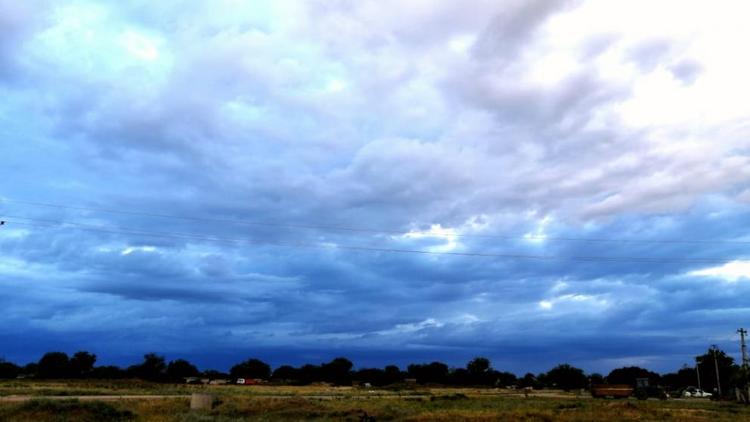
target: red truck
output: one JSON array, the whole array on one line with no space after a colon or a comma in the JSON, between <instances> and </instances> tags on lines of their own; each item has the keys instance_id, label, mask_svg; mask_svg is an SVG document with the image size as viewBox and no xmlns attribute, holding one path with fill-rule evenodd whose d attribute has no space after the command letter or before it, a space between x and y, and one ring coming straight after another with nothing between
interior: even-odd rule
<instances>
[{"instance_id":1,"label":"red truck","mask_svg":"<svg viewBox=\"0 0 750 422\"><path fill-rule=\"evenodd\" d=\"M665 400L669 398L669 395L662 387L650 385L648 378L637 378L635 387L627 384L596 384L591 387L591 393L594 398L604 398L608 397L615 398L626 398L632 395L641 400L645 400L651 397Z\"/></svg>"},{"instance_id":2,"label":"red truck","mask_svg":"<svg viewBox=\"0 0 750 422\"><path fill-rule=\"evenodd\" d=\"M633 392L634 388L632 386L625 384L599 384L591 386L591 391L592 397L597 398L605 398L609 397L614 398L626 398L630 396Z\"/></svg>"}]
</instances>

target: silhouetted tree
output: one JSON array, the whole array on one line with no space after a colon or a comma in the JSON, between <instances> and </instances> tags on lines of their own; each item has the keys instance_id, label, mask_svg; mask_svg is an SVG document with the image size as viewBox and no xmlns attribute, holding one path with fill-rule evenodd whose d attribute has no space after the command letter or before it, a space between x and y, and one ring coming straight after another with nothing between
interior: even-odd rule
<instances>
[{"instance_id":1,"label":"silhouetted tree","mask_svg":"<svg viewBox=\"0 0 750 422\"><path fill-rule=\"evenodd\" d=\"M261 379L269 379L271 375L271 367L263 361L253 358L233 366L230 370L230 376L234 378Z\"/></svg>"},{"instance_id":2,"label":"silhouetted tree","mask_svg":"<svg viewBox=\"0 0 750 422\"><path fill-rule=\"evenodd\" d=\"M545 374L545 382L553 387L565 390L584 388L588 386L588 379L584 373L584 371L568 364L562 364L557 366Z\"/></svg>"},{"instance_id":3,"label":"silhouetted tree","mask_svg":"<svg viewBox=\"0 0 750 422\"><path fill-rule=\"evenodd\" d=\"M208 369L210 370L205 370L202 374L202 375L210 380L218 379L222 379L229 378L229 374L213 369Z\"/></svg>"},{"instance_id":4,"label":"silhouetted tree","mask_svg":"<svg viewBox=\"0 0 750 422\"><path fill-rule=\"evenodd\" d=\"M17 365L11 362L5 361L4 359L0 359L0 378L5 379L11 379L16 378L20 374L21 368Z\"/></svg>"},{"instance_id":5,"label":"silhouetted tree","mask_svg":"<svg viewBox=\"0 0 750 422\"><path fill-rule=\"evenodd\" d=\"M154 353L151 353L144 355L144 360L141 364L132 366L127 369L129 375L142 379L152 381L163 381L166 375L166 367L165 358Z\"/></svg>"},{"instance_id":6,"label":"silhouetted tree","mask_svg":"<svg viewBox=\"0 0 750 422\"><path fill-rule=\"evenodd\" d=\"M496 386L501 386L505 387L518 384L518 379L516 375L512 373L508 372L500 371L494 371L493 377L494 376Z\"/></svg>"},{"instance_id":7,"label":"silhouetted tree","mask_svg":"<svg viewBox=\"0 0 750 422\"><path fill-rule=\"evenodd\" d=\"M289 382L299 382L300 378L300 370L289 365L282 365L274 370L272 376L274 380Z\"/></svg>"},{"instance_id":8,"label":"silhouetted tree","mask_svg":"<svg viewBox=\"0 0 750 422\"><path fill-rule=\"evenodd\" d=\"M71 376L78 377L85 377L89 375L93 369L96 361L96 355L90 353L85 351L78 351L71 357L69 362L70 368Z\"/></svg>"},{"instance_id":9,"label":"silhouetted tree","mask_svg":"<svg viewBox=\"0 0 750 422\"><path fill-rule=\"evenodd\" d=\"M468 370L464 368L451 368L445 380L441 382L452 385L465 385L476 384L475 380L472 377Z\"/></svg>"},{"instance_id":10,"label":"silhouetted tree","mask_svg":"<svg viewBox=\"0 0 750 422\"><path fill-rule=\"evenodd\" d=\"M643 368L633 366L625 367L614 369L607 375L606 380L608 384L627 384L635 387L637 378L647 378L652 385L658 385L660 381L660 375Z\"/></svg>"},{"instance_id":11,"label":"silhouetted tree","mask_svg":"<svg viewBox=\"0 0 750 422\"><path fill-rule=\"evenodd\" d=\"M604 384L605 380L604 376L598 373L594 373L590 375L589 376L589 386L593 385Z\"/></svg>"},{"instance_id":12,"label":"silhouetted tree","mask_svg":"<svg viewBox=\"0 0 750 422\"><path fill-rule=\"evenodd\" d=\"M174 380L179 380L186 377L193 377L199 375L200 373L196 366L195 366L186 360L182 359L178 359L169 362L166 369L166 374L169 379Z\"/></svg>"},{"instance_id":13,"label":"silhouetted tree","mask_svg":"<svg viewBox=\"0 0 750 422\"><path fill-rule=\"evenodd\" d=\"M466 368L472 376L481 375L485 374L491 369L491 365L490 360L484 357L476 357L467 363Z\"/></svg>"},{"instance_id":14,"label":"silhouetted tree","mask_svg":"<svg viewBox=\"0 0 750 422\"><path fill-rule=\"evenodd\" d=\"M99 379L116 379L125 378L128 374L126 371L116 366L110 365L105 366L100 366L96 367L90 372L89 377Z\"/></svg>"},{"instance_id":15,"label":"silhouetted tree","mask_svg":"<svg viewBox=\"0 0 750 422\"><path fill-rule=\"evenodd\" d=\"M467 363L466 367L469 377L469 383L476 385L494 385L496 381L496 373L492 370L490 360L484 357L476 357Z\"/></svg>"},{"instance_id":16,"label":"silhouetted tree","mask_svg":"<svg viewBox=\"0 0 750 422\"><path fill-rule=\"evenodd\" d=\"M541 372L535 376L536 384L534 388L537 389L552 387L552 382L548 380L547 373Z\"/></svg>"},{"instance_id":17,"label":"silhouetted tree","mask_svg":"<svg viewBox=\"0 0 750 422\"><path fill-rule=\"evenodd\" d=\"M527 373L519 380L518 385L521 387L526 387L539 388L539 384L537 380L537 377L532 373Z\"/></svg>"},{"instance_id":18,"label":"silhouetted tree","mask_svg":"<svg viewBox=\"0 0 750 422\"><path fill-rule=\"evenodd\" d=\"M408 366L407 370L410 377L416 378L419 383L445 383L450 370L446 364L439 362L433 362L425 365L423 364L412 364Z\"/></svg>"},{"instance_id":19,"label":"silhouetted tree","mask_svg":"<svg viewBox=\"0 0 750 422\"><path fill-rule=\"evenodd\" d=\"M39 360L37 370L37 377L45 379L55 379L66 378L70 376L70 372L69 359L66 353L60 352L48 352Z\"/></svg>"},{"instance_id":20,"label":"silhouetted tree","mask_svg":"<svg viewBox=\"0 0 750 422\"><path fill-rule=\"evenodd\" d=\"M324 381L333 383L339 385L351 385L351 370L353 366L352 362L346 358L342 357L338 357L327 363L321 365L321 371Z\"/></svg>"},{"instance_id":21,"label":"silhouetted tree","mask_svg":"<svg viewBox=\"0 0 750 422\"><path fill-rule=\"evenodd\" d=\"M732 380L733 382L739 369L738 365L734 365L734 359L723 351L713 346L704 354L697 356L696 359L700 373L701 383L704 390L711 391L717 388L716 375L716 365L718 365L721 384L721 389L723 394L729 394Z\"/></svg>"},{"instance_id":22,"label":"silhouetted tree","mask_svg":"<svg viewBox=\"0 0 750 422\"><path fill-rule=\"evenodd\" d=\"M472 367L470 362L467 368L452 368L446 378L442 381L432 381L435 382L442 382L450 385L499 386L515 385L517 379L516 375L509 372L502 372L492 369L487 359L486 365L482 361L479 366ZM419 372L424 370L424 368L412 367L412 370Z\"/></svg>"},{"instance_id":23,"label":"silhouetted tree","mask_svg":"<svg viewBox=\"0 0 750 422\"><path fill-rule=\"evenodd\" d=\"M682 389L691 386L697 386L697 375L696 368L683 365L677 372L669 373L662 375L662 383L671 390Z\"/></svg>"},{"instance_id":24,"label":"silhouetted tree","mask_svg":"<svg viewBox=\"0 0 750 422\"><path fill-rule=\"evenodd\" d=\"M21 371L21 375L23 375L27 377L36 377L38 372L38 364L32 362L22 367Z\"/></svg>"},{"instance_id":25,"label":"silhouetted tree","mask_svg":"<svg viewBox=\"0 0 750 422\"><path fill-rule=\"evenodd\" d=\"M384 368L386 383L386 385L396 383L401 381L405 378L404 374L400 369L400 368L395 365L389 365Z\"/></svg>"},{"instance_id":26,"label":"silhouetted tree","mask_svg":"<svg viewBox=\"0 0 750 422\"><path fill-rule=\"evenodd\" d=\"M301 384L307 384L318 381L322 380L321 367L317 365L305 364L299 370L299 380Z\"/></svg>"},{"instance_id":27,"label":"silhouetted tree","mask_svg":"<svg viewBox=\"0 0 750 422\"><path fill-rule=\"evenodd\" d=\"M388 384L385 371L383 369L375 368L364 368L360 369L353 374L353 379L357 380L364 383L369 383L375 386L382 386Z\"/></svg>"}]
</instances>

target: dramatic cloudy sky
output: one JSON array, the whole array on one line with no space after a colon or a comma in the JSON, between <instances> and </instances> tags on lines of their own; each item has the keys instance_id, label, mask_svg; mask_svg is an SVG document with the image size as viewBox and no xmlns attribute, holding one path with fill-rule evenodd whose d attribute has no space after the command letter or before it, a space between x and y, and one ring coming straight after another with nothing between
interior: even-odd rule
<instances>
[{"instance_id":1,"label":"dramatic cloudy sky","mask_svg":"<svg viewBox=\"0 0 750 422\"><path fill-rule=\"evenodd\" d=\"M129 364L151 351L221 369L253 355L274 364L318 363L343 354L360 366L440 360L458 366L477 354L489 357L497 368L519 372L545 370L563 361L603 373L620 365L642 365L658 371L675 370L714 343L737 357L737 328L750 325L750 64L747 2L712 1L321 1L0 1L0 217L8 222L0 230L0 356L21 363L37 360L45 350L92 350L103 363Z\"/></svg>"}]
</instances>

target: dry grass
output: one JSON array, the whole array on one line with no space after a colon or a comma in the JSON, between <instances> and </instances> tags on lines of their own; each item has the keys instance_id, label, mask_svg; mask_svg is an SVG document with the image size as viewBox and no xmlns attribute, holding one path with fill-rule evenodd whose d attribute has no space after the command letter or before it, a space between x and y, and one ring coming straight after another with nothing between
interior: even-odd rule
<instances>
[{"instance_id":1,"label":"dry grass","mask_svg":"<svg viewBox=\"0 0 750 422\"><path fill-rule=\"evenodd\" d=\"M0 397L12 395L57 396L118 395L130 394L134 395L147 394L188 394L202 387L179 384L160 384L137 380L124 380L13 380L9 381L5 380L0 381Z\"/></svg>"},{"instance_id":2,"label":"dry grass","mask_svg":"<svg viewBox=\"0 0 750 422\"><path fill-rule=\"evenodd\" d=\"M215 393L220 402L214 409L205 411L189 411L189 398L138 399L96 404L71 401L63 405L0 402L0 421L54 421L107 420L108 415L125 420L168 422L233 421L357 421L364 412L380 421L579 421L659 421L666 420L694 422L750 420L750 407L735 404L695 400L644 401L630 400L595 400L586 396L556 392L546 392L527 398L517 393L507 391L468 389L424 389L413 391L364 390L321 386L299 387L259 387L219 386L188 388L177 386L153 386L133 385L130 391L125 383L110 387L100 385L87 387L76 384L75 389L97 389L111 395L114 389L121 394L143 394L146 390L158 394L177 389L187 393L198 390ZM28 383L26 393L40 388L60 390L66 386Z\"/></svg>"},{"instance_id":3,"label":"dry grass","mask_svg":"<svg viewBox=\"0 0 750 422\"><path fill-rule=\"evenodd\" d=\"M115 421L130 421L135 420L135 415L131 410L121 408L105 402L82 402L75 400L59 400L55 401L41 400L34 400L7 407L0 408L0 420L7 421L77 421L84 422Z\"/></svg>"}]
</instances>

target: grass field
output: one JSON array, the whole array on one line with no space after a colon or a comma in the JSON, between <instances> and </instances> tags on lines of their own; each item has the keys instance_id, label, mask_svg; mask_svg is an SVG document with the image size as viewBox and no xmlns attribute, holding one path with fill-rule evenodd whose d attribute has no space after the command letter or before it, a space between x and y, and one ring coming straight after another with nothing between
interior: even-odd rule
<instances>
[{"instance_id":1,"label":"grass field","mask_svg":"<svg viewBox=\"0 0 750 422\"><path fill-rule=\"evenodd\" d=\"M393 420L416 421L645 421L735 421L750 420L750 407L733 403L702 400L611 400L591 399L588 395L550 391L535 392L528 398L513 390L440 388L422 388L398 390L317 386L299 387L253 386L190 386L153 384L133 381L61 382L13 381L0 384L0 421L285 421L311 420L328 421L358 421L365 412L379 421ZM210 410L191 411L189 405L191 392L207 392L216 396L215 407Z\"/></svg>"}]
</instances>

